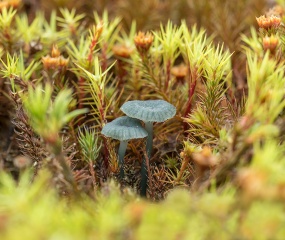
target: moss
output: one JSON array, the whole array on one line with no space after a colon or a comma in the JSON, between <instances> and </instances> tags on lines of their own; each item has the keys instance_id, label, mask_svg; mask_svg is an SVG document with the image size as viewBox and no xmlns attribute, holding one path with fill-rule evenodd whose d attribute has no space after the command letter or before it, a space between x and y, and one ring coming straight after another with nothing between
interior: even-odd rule
<instances>
[{"instance_id":1,"label":"moss","mask_svg":"<svg viewBox=\"0 0 285 240\"><path fill-rule=\"evenodd\" d=\"M156 1L146 0L143 5L137 1L70 1L28 1L8 0L0 3L0 143L0 239L179 239L281 239L284 235L285 163L284 144L285 123L284 28L284 2L265 12L266 1L255 0L231 1ZM124 114L119 108L126 102L134 100L144 101L153 99L163 100L172 104L176 109L176 115L161 124L154 124L153 153L148 156L144 140L134 140L128 144L124 161L124 178L119 178L119 167L116 154L118 146L117 142L105 138L101 133L103 126ZM141 178L141 163L145 160L148 179L145 198L139 198Z\"/></svg>"}]
</instances>

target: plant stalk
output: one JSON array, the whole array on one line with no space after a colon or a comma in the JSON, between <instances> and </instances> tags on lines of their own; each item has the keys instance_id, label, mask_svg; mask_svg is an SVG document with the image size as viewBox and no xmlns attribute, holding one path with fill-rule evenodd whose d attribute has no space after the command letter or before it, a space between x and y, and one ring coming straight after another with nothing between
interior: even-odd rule
<instances>
[{"instance_id":1,"label":"plant stalk","mask_svg":"<svg viewBox=\"0 0 285 240\"><path fill-rule=\"evenodd\" d=\"M146 148L148 160L150 160L153 144L153 123L151 122L145 122L145 128L148 134L147 139ZM141 172L141 190L140 195L144 197L146 196L148 175L147 172L147 168L146 159L145 156L142 163Z\"/></svg>"}]
</instances>

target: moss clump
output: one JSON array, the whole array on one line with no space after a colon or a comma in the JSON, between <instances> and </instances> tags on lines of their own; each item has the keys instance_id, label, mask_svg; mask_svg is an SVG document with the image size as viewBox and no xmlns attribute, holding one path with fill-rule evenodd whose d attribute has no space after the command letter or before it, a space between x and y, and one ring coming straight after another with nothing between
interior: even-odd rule
<instances>
[{"instance_id":1,"label":"moss clump","mask_svg":"<svg viewBox=\"0 0 285 240\"><path fill-rule=\"evenodd\" d=\"M284 5L282 1L263 15L267 1L254 0L232 1L144 1L144 7L136 1L96 1L96 7L89 1L37 1L38 5L22 1L6 0L0 2L0 180L0 239L40 239L45 238L76 239L280 239L284 236L285 160L284 133L285 129L284 22ZM103 136L101 132L106 124L122 116L121 106L128 101L145 102L148 100L162 100L173 105L172 117L160 124L154 123L151 146L142 139L133 139L127 146L123 165L119 166L117 154L118 143ZM133 18L119 16L125 12L138 14ZM152 126L139 120L138 124L150 130ZM137 197L139 192L143 192L144 198Z\"/></svg>"}]
</instances>

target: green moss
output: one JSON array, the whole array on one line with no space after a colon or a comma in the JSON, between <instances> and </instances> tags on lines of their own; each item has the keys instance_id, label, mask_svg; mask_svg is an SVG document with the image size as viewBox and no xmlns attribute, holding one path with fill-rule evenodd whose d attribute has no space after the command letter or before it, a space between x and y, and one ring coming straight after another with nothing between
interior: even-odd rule
<instances>
[{"instance_id":1,"label":"green moss","mask_svg":"<svg viewBox=\"0 0 285 240\"><path fill-rule=\"evenodd\" d=\"M265 2L260 0L225 1L220 0L206 1L144 1L145 9L139 1L96 1L96 12L92 1L48 1L39 9L46 10L45 15L39 11L27 13L16 1L5 0L0 3L0 73L1 77L0 110L0 236L1 240L30 239L100 239L104 240L211 239L282 239L285 234L284 202L285 196L285 133L284 16L278 17L285 4L280 0L280 8L271 9L266 16L272 26L264 27L259 23L266 17L258 19L259 31L252 27ZM155 124L153 155L147 160L148 186L146 199L139 198L141 163L147 154L143 140L132 141L127 147L124 167L125 178L118 178L119 170L115 143L100 134L105 124L123 115L119 108L128 100L165 100L174 105L177 110L175 116L161 124ZM6 135L6 129L15 129L15 136ZM128 17L118 17L118 13L129 13L121 16L134 16L137 21ZM148 33L138 32L142 29L149 29ZM60 4L65 7L56 11ZM99 10L106 5L108 10Z\"/></svg>"}]
</instances>

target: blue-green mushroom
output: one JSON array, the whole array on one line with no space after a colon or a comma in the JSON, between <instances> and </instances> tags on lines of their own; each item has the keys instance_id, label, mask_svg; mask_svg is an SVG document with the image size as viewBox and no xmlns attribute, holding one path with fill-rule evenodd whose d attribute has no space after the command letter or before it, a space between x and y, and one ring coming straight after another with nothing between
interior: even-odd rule
<instances>
[{"instance_id":1,"label":"blue-green mushroom","mask_svg":"<svg viewBox=\"0 0 285 240\"><path fill-rule=\"evenodd\" d=\"M129 140L134 139L144 138L147 137L147 131L142 127L141 122L137 119L132 118L127 116L123 116L116 119L111 122L106 124L103 128L101 132L104 135L111 138L116 139L120 141L120 144L118 152L119 163L120 173L120 178L123 179L124 175L124 168L123 170L124 162L124 156L126 151L127 145Z\"/></svg>"},{"instance_id":2,"label":"blue-green mushroom","mask_svg":"<svg viewBox=\"0 0 285 240\"><path fill-rule=\"evenodd\" d=\"M176 113L176 108L171 104L163 100L149 100L143 101L135 100L133 101L128 101L122 105L121 109L127 116L141 120L145 123L145 128L148 134L146 147L147 153L148 158L150 159L153 146L153 122L163 122L173 117ZM142 164L141 177L142 175L141 184L141 195L146 197L147 179L147 172L145 158Z\"/></svg>"}]
</instances>

